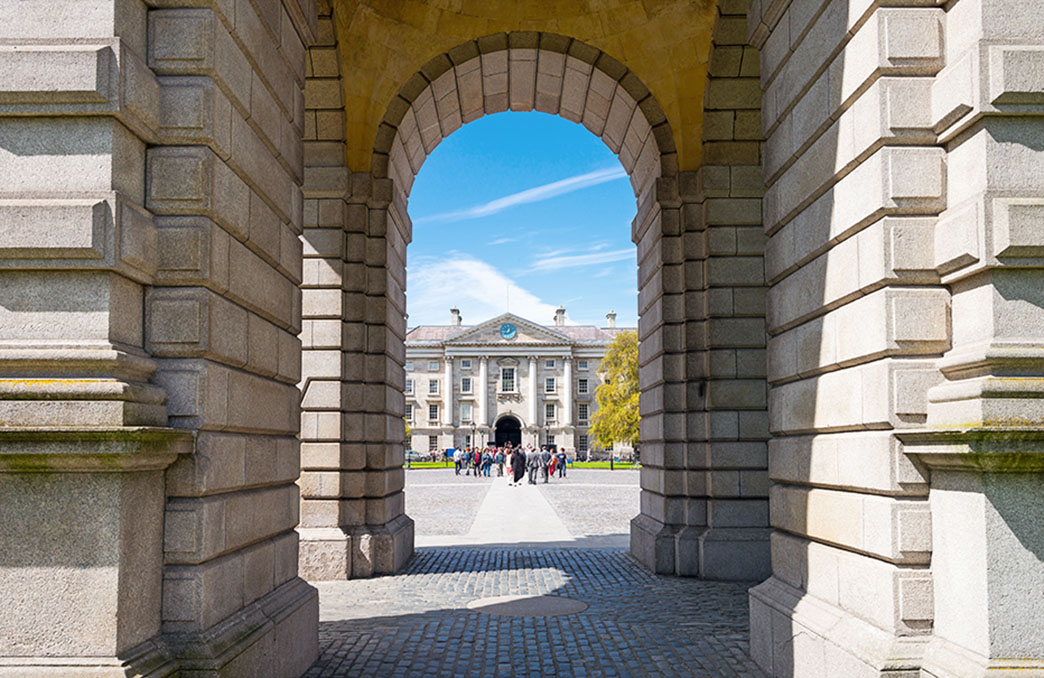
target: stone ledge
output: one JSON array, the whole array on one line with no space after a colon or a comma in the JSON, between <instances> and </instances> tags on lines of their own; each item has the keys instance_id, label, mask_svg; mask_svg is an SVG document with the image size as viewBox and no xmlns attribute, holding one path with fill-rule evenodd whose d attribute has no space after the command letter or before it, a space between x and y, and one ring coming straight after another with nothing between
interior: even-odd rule
<instances>
[{"instance_id":1,"label":"stone ledge","mask_svg":"<svg viewBox=\"0 0 1044 678\"><path fill-rule=\"evenodd\" d=\"M1044 472L1044 430L1037 428L994 428L977 427L896 432L903 446L903 451L916 461L932 469L946 469L991 472L1036 473Z\"/></svg>"},{"instance_id":2,"label":"stone ledge","mask_svg":"<svg viewBox=\"0 0 1044 678\"><path fill-rule=\"evenodd\" d=\"M180 454L192 453L194 438L191 432L159 427L65 428L24 427L0 427L0 472L128 472L166 469Z\"/></svg>"},{"instance_id":3,"label":"stone ledge","mask_svg":"<svg viewBox=\"0 0 1044 678\"><path fill-rule=\"evenodd\" d=\"M142 678L164 678L177 675L177 667L165 650L152 641L148 641L115 658L93 657L32 657L0 658L0 678L65 678L72 675L88 678L125 678L132 675Z\"/></svg>"}]
</instances>

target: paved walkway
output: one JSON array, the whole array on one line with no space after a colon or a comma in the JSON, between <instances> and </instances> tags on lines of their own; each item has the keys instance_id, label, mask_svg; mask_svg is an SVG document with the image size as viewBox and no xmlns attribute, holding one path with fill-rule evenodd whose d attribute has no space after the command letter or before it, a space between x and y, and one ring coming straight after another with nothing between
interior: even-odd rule
<instances>
[{"instance_id":1,"label":"paved walkway","mask_svg":"<svg viewBox=\"0 0 1044 678\"><path fill-rule=\"evenodd\" d=\"M637 473L591 471L537 486L508 487L503 479L476 479L440 471L409 472L407 484L407 510L417 520L419 549L402 574L373 579L320 583L320 658L307 674L307 678L342 676L575 676L587 678L614 676L763 677L747 654L747 584L717 583L653 575L636 563L619 543L637 506ZM520 601L472 610L479 599L515 595ZM501 545L522 538L525 544ZM422 506L433 515L417 513Z\"/></svg>"}]
</instances>

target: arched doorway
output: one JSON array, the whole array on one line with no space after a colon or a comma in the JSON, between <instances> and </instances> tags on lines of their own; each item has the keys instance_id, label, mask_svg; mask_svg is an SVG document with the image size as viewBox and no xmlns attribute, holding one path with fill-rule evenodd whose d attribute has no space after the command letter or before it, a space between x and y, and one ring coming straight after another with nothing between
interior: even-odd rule
<instances>
[{"instance_id":1,"label":"arched doorway","mask_svg":"<svg viewBox=\"0 0 1044 678\"><path fill-rule=\"evenodd\" d=\"M521 445L521 424L519 420L512 416L505 416L496 423L495 430L495 444L500 447L510 443L513 447L517 447Z\"/></svg>"}]
</instances>

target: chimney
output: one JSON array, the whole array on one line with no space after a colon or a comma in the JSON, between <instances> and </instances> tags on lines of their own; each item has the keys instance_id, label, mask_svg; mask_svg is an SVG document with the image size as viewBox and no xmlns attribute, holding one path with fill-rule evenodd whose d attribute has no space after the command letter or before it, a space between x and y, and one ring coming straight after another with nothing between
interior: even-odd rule
<instances>
[{"instance_id":1,"label":"chimney","mask_svg":"<svg viewBox=\"0 0 1044 678\"><path fill-rule=\"evenodd\" d=\"M451 317L451 326L461 326L461 317L459 309L454 307L450 309Z\"/></svg>"},{"instance_id":2,"label":"chimney","mask_svg":"<svg viewBox=\"0 0 1044 678\"><path fill-rule=\"evenodd\" d=\"M564 326L566 313L564 307L560 306L555 310L554 325L557 326Z\"/></svg>"},{"instance_id":3,"label":"chimney","mask_svg":"<svg viewBox=\"0 0 1044 678\"><path fill-rule=\"evenodd\" d=\"M606 315L607 325L608 328L616 328L616 314L614 310L612 310Z\"/></svg>"}]
</instances>

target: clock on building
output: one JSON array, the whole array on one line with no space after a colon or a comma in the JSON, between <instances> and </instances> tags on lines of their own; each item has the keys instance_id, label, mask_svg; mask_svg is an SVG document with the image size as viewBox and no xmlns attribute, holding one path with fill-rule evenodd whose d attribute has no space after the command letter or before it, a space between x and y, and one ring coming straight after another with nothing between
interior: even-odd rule
<instances>
[{"instance_id":1,"label":"clock on building","mask_svg":"<svg viewBox=\"0 0 1044 678\"><path fill-rule=\"evenodd\" d=\"M505 323L500 326L499 332L501 337L507 340L510 340L515 338L517 334L517 329L513 324L509 323Z\"/></svg>"}]
</instances>

